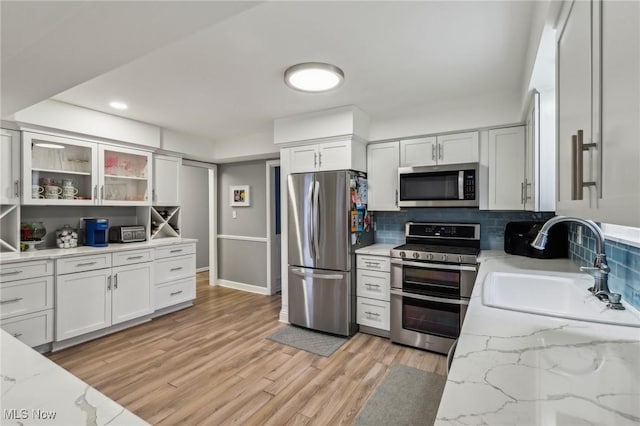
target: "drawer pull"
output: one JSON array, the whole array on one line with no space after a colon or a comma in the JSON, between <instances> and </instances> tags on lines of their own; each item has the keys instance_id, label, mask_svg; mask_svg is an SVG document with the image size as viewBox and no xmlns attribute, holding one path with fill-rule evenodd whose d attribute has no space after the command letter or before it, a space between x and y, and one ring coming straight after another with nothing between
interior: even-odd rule
<instances>
[{"instance_id":1,"label":"drawer pull","mask_svg":"<svg viewBox=\"0 0 640 426\"><path fill-rule=\"evenodd\" d=\"M366 311L365 314L372 316L380 317L379 316L381 315L378 313Z\"/></svg>"},{"instance_id":2,"label":"drawer pull","mask_svg":"<svg viewBox=\"0 0 640 426\"><path fill-rule=\"evenodd\" d=\"M127 258L127 260L131 260L140 259L144 257L143 255L140 255L136 256L131 256Z\"/></svg>"},{"instance_id":3,"label":"drawer pull","mask_svg":"<svg viewBox=\"0 0 640 426\"><path fill-rule=\"evenodd\" d=\"M174 250L170 250L170 253L178 253L183 251L183 249L178 249Z\"/></svg>"},{"instance_id":4,"label":"drawer pull","mask_svg":"<svg viewBox=\"0 0 640 426\"><path fill-rule=\"evenodd\" d=\"M171 268L170 270L171 272L181 270L184 268L182 267L177 267L175 268Z\"/></svg>"},{"instance_id":5,"label":"drawer pull","mask_svg":"<svg viewBox=\"0 0 640 426\"><path fill-rule=\"evenodd\" d=\"M0 301L0 304L12 303L17 302L23 300L23 298L21 297L17 297L17 298L5 300Z\"/></svg>"},{"instance_id":6,"label":"drawer pull","mask_svg":"<svg viewBox=\"0 0 640 426\"><path fill-rule=\"evenodd\" d=\"M95 265L98 262L94 261L93 262L89 262L81 263L76 264L76 267L87 266Z\"/></svg>"},{"instance_id":7,"label":"drawer pull","mask_svg":"<svg viewBox=\"0 0 640 426\"><path fill-rule=\"evenodd\" d=\"M17 270L13 271L5 272L0 272L0 275L15 275L19 274L23 272L22 270Z\"/></svg>"},{"instance_id":8,"label":"drawer pull","mask_svg":"<svg viewBox=\"0 0 640 426\"><path fill-rule=\"evenodd\" d=\"M182 290L178 290L180 291L172 292L171 291L170 296L174 296L182 293L184 292Z\"/></svg>"},{"instance_id":9,"label":"drawer pull","mask_svg":"<svg viewBox=\"0 0 640 426\"><path fill-rule=\"evenodd\" d=\"M368 266L379 266L380 264L379 262L375 262L365 261L365 264Z\"/></svg>"},{"instance_id":10,"label":"drawer pull","mask_svg":"<svg viewBox=\"0 0 640 426\"><path fill-rule=\"evenodd\" d=\"M372 287L380 288L380 285L377 284L365 283L365 286Z\"/></svg>"},{"instance_id":11,"label":"drawer pull","mask_svg":"<svg viewBox=\"0 0 640 426\"><path fill-rule=\"evenodd\" d=\"M22 334L22 333L14 333L13 336L14 338L18 338L23 335Z\"/></svg>"}]
</instances>

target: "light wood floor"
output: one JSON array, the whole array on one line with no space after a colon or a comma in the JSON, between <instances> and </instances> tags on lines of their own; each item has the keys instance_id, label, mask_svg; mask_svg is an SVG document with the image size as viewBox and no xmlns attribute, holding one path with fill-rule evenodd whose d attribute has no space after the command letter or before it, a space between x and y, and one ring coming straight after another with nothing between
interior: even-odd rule
<instances>
[{"instance_id":1,"label":"light wood floor","mask_svg":"<svg viewBox=\"0 0 640 426\"><path fill-rule=\"evenodd\" d=\"M149 323L52 354L51 359L136 414L152 424L233 424L351 424L393 364L402 364L444 375L446 357L393 344L386 339L358 333L330 357L326 358L270 341L265 338L284 325L278 322L280 296L264 296L208 285L207 272L198 275L197 298L193 307L156 319Z\"/></svg>"}]
</instances>

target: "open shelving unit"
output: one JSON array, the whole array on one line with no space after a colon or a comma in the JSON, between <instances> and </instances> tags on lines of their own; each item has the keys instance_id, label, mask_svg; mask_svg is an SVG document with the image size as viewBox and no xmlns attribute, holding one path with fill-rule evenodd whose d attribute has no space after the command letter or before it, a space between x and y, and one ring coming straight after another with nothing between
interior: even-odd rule
<instances>
[{"instance_id":1,"label":"open shelving unit","mask_svg":"<svg viewBox=\"0 0 640 426\"><path fill-rule=\"evenodd\" d=\"M16 252L20 250L20 235L19 231L20 213L20 206L16 204L14 205L0 205L0 252Z\"/></svg>"},{"instance_id":2,"label":"open shelving unit","mask_svg":"<svg viewBox=\"0 0 640 426\"><path fill-rule=\"evenodd\" d=\"M145 223L148 231L148 240L154 240L168 238L180 238L180 206L154 206L149 208L140 208L138 211L138 217L139 223Z\"/></svg>"}]
</instances>

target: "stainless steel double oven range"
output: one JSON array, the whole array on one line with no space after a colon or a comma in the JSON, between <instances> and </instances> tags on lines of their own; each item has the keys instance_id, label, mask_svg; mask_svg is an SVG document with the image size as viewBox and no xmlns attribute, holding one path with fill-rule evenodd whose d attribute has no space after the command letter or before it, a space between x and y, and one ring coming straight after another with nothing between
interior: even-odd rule
<instances>
[{"instance_id":1,"label":"stainless steel double oven range","mask_svg":"<svg viewBox=\"0 0 640 426\"><path fill-rule=\"evenodd\" d=\"M480 224L456 224L407 222L405 226L406 244L395 248L391 252L391 305L390 309L391 341L440 353L446 354L459 335L477 274L477 257L480 251Z\"/></svg>"}]
</instances>

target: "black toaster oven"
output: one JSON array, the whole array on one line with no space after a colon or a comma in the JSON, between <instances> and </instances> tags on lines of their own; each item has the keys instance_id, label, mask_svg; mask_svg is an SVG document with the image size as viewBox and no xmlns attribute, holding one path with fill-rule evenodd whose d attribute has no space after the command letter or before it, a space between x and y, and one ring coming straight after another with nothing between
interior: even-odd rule
<instances>
[{"instance_id":1,"label":"black toaster oven","mask_svg":"<svg viewBox=\"0 0 640 426\"><path fill-rule=\"evenodd\" d=\"M131 225L129 226L114 226L109 228L109 242L114 243L141 242L146 240L146 228L142 225Z\"/></svg>"}]
</instances>

